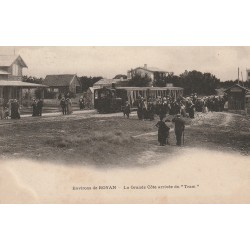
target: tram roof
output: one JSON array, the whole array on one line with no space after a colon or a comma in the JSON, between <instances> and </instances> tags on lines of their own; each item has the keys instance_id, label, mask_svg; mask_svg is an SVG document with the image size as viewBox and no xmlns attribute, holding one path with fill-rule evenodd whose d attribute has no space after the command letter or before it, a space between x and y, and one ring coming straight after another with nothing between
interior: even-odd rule
<instances>
[{"instance_id":1,"label":"tram roof","mask_svg":"<svg viewBox=\"0 0 250 250\"><path fill-rule=\"evenodd\" d=\"M157 90L155 91L160 90L158 91L163 90L183 90L183 88L179 87L115 87L115 89L120 89L129 90L133 91L132 90L144 91L142 90Z\"/></svg>"}]
</instances>

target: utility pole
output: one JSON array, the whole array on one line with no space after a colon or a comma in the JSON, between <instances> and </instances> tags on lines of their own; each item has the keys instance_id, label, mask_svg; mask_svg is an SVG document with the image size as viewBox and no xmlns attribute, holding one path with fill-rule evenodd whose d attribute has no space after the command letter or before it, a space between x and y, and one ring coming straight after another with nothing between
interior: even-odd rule
<instances>
[{"instance_id":1,"label":"utility pole","mask_svg":"<svg viewBox=\"0 0 250 250\"><path fill-rule=\"evenodd\" d=\"M239 83L239 66L238 68L238 85Z\"/></svg>"},{"instance_id":2,"label":"utility pole","mask_svg":"<svg viewBox=\"0 0 250 250\"><path fill-rule=\"evenodd\" d=\"M242 70L241 72L242 82L242 86L244 86L243 77Z\"/></svg>"}]
</instances>

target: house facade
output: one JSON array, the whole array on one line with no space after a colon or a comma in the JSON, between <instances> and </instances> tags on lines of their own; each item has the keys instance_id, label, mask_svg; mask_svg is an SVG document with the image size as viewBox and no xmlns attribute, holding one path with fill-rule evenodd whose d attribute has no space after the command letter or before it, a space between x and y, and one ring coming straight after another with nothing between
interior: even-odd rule
<instances>
[{"instance_id":1,"label":"house facade","mask_svg":"<svg viewBox=\"0 0 250 250\"><path fill-rule=\"evenodd\" d=\"M66 94L67 92L71 92L75 94L79 92L80 85L80 81L76 74L64 74L60 75L47 75L43 83L44 85L48 86L49 90L55 92L59 94Z\"/></svg>"},{"instance_id":2,"label":"house facade","mask_svg":"<svg viewBox=\"0 0 250 250\"><path fill-rule=\"evenodd\" d=\"M22 81L22 74L23 68L27 68L27 66L26 64L21 57L22 56L17 56L13 55L15 56L0 56L0 80L11 81Z\"/></svg>"},{"instance_id":3,"label":"house facade","mask_svg":"<svg viewBox=\"0 0 250 250\"><path fill-rule=\"evenodd\" d=\"M144 67L138 67L134 69L129 70L127 73L127 78L130 79L134 78L135 76L139 75L142 77L148 76L151 80L149 84L149 87L152 87L156 81L162 80L162 82L165 78L167 76L173 72L170 72L154 67L148 67L147 64L144 64Z\"/></svg>"},{"instance_id":4,"label":"house facade","mask_svg":"<svg viewBox=\"0 0 250 250\"><path fill-rule=\"evenodd\" d=\"M22 96L22 90L25 89L29 90L29 89L41 87L43 88L44 86L40 84L36 84L32 83L22 82L23 70L23 68L27 68L26 64L20 55L0 55L0 105L6 105L10 99L17 99L21 105L23 99Z\"/></svg>"}]
</instances>

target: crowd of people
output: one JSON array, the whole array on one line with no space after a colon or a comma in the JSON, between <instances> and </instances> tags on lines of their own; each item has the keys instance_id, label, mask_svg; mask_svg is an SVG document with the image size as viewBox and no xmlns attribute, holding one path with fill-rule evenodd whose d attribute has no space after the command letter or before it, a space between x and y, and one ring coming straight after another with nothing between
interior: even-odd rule
<instances>
[{"instance_id":1,"label":"crowd of people","mask_svg":"<svg viewBox=\"0 0 250 250\"><path fill-rule=\"evenodd\" d=\"M140 120L146 120L144 119L154 120L155 115L158 115L160 117L164 117L168 114L171 115L175 115L180 114L184 117L190 117L192 120L194 117L195 111L200 112L206 113L210 111L221 112L226 108L226 104L227 100L226 96L206 96L199 98L196 93L186 97L180 97L176 99L172 97L168 96L164 97L158 97L155 99L149 97L148 99L139 96L135 103L137 107L137 115Z\"/></svg>"},{"instance_id":2,"label":"crowd of people","mask_svg":"<svg viewBox=\"0 0 250 250\"><path fill-rule=\"evenodd\" d=\"M168 140L170 128L166 123L166 121L170 122L172 121L175 125L176 142L179 147L182 143L182 138L184 135L185 122L183 118L190 117L192 120L195 116L195 112L201 112L206 113L210 111L213 112L221 112L227 109L227 96L208 96L198 97L196 93L191 95L186 97L180 97L176 99L170 96L153 98L152 97L144 98L140 96L138 98L134 104L137 106L137 114L139 120L154 120L155 116L159 116L159 120L155 126L158 128L158 140L161 146L169 144ZM16 99L10 99L8 103L1 109L1 119L8 119L9 116L12 119L20 119L20 105ZM62 110L62 114L65 115L72 114L72 103L70 97L66 94L60 97L60 105ZM34 98L32 105L32 116L42 116L43 100ZM123 111L124 117L129 118L131 111L130 103L126 101ZM80 110L85 109L84 98L80 96L79 105ZM175 117L171 120L164 120L168 115Z\"/></svg>"},{"instance_id":3,"label":"crowd of people","mask_svg":"<svg viewBox=\"0 0 250 250\"><path fill-rule=\"evenodd\" d=\"M7 104L3 105L1 112L1 119L9 119L7 118L16 119L20 119L20 106L17 100L18 99L10 99Z\"/></svg>"},{"instance_id":4,"label":"crowd of people","mask_svg":"<svg viewBox=\"0 0 250 250\"><path fill-rule=\"evenodd\" d=\"M64 115L68 115L73 113L72 108L72 103L70 98L68 97L62 97L60 101L60 105L62 109L62 114Z\"/></svg>"},{"instance_id":5,"label":"crowd of people","mask_svg":"<svg viewBox=\"0 0 250 250\"><path fill-rule=\"evenodd\" d=\"M21 106L17 100L18 99L10 99L6 104L2 105L0 105L0 118L3 119L10 119L8 118L15 119L20 119L20 114ZM67 94L63 95L61 95L60 100L60 105L63 115L68 115L73 113L72 108L72 103L71 99ZM42 116L43 110L44 102L42 98L33 98L32 101L31 105L27 105L32 107L32 116L35 117ZM79 107L81 111L85 108L83 95L81 96L79 100Z\"/></svg>"},{"instance_id":6,"label":"crowd of people","mask_svg":"<svg viewBox=\"0 0 250 250\"><path fill-rule=\"evenodd\" d=\"M32 114L33 118L35 116L42 116L43 102L43 100L41 98L37 99L33 98L33 101L31 107L32 105Z\"/></svg>"},{"instance_id":7,"label":"crowd of people","mask_svg":"<svg viewBox=\"0 0 250 250\"><path fill-rule=\"evenodd\" d=\"M159 116L159 120L155 126L158 128L158 140L160 145L163 146L169 144L168 140L169 136L170 127L166 125L166 121L171 121L169 120L164 121L164 119L168 114L175 117L171 120L175 125L175 129L176 143L179 147L184 141L184 136L185 122L183 118L188 117L192 119L195 117L195 112L201 112L206 113L210 111L213 112L221 112L227 109L227 96L206 96L199 98L196 93L195 93L187 97L180 97L176 99L172 97L168 96L164 97L160 97L160 96L155 99L149 97L148 99L144 98L140 96L136 101L138 120L144 120L148 119L154 121L155 115Z\"/></svg>"}]
</instances>

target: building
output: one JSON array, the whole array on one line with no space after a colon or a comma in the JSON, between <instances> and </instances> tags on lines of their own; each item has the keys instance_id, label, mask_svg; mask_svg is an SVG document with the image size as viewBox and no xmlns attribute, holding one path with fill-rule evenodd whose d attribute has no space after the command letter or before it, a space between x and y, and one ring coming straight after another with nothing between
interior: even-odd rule
<instances>
[{"instance_id":1,"label":"building","mask_svg":"<svg viewBox=\"0 0 250 250\"><path fill-rule=\"evenodd\" d=\"M55 92L59 94L65 94L69 92L71 92L75 94L79 92L80 92L80 81L76 74L64 74L60 75L47 75L43 83L45 85L49 87L49 91Z\"/></svg>"},{"instance_id":2,"label":"building","mask_svg":"<svg viewBox=\"0 0 250 250\"><path fill-rule=\"evenodd\" d=\"M44 88L45 86L44 85L24 82L22 82L23 70L23 68L27 68L27 66L23 59L22 59L20 55L0 55L0 105L6 105L10 99L16 99L18 100L20 104L22 104L23 98L22 94L22 90L25 89L29 90L33 88L40 88L38 87Z\"/></svg>"},{"instance_id":3,"label":"building","mask_svg":"<svg viewBox=\"0 0 250 250\"><path fill-rule=\"evenodd\" d=\"M109 88L122 87L128 86L129 83L127 79L119 78L121 79L111 79L103 78L104 79L100 79L98 82L94 83L93 87L97 87L100 88L105 87Z\"/></svg>"},{"instance_id":4,"label":"building","mask_svg":"<svg viewBox=\"0 0 250 250\"><path fill-rule=\"evenodd\" d=\"M228 97L228 110L229 112L233 112L245 114L250 113L250 90L238 84L236 84L225 90L225 92Z\"/></svg>"},{"instance_id":5,"label":"building","mask_svg":"<svg viewBox=\"0 0 250 250\"><path fill-rule=\"evenodd\" d=\"M172 73L172 72L165 71L155 67L148 67L147 64L144 64L144 67L138 67L134 69L129 70L127 73L127 78L129 79L133 78L138 75L142 76L140 77L144 77L146 76L150 78L151 80L150 84L149 82L149 87L154 86L155 81L164 80L165 77Z\"/></svg>"},{"instance_id":6,"label":"building","mask_svg":"<svg viewBox=\"0 0 250 250\"><path fill-rule=\"evenodd\" d=\"M120 79L110 79L104 78L102 79L101 79L95 83L94 82L93 87L98 88L96 87L100 88L105 87L110 87L110 88L114 86L119 80Z\"/></svg>"}]
</instances>

